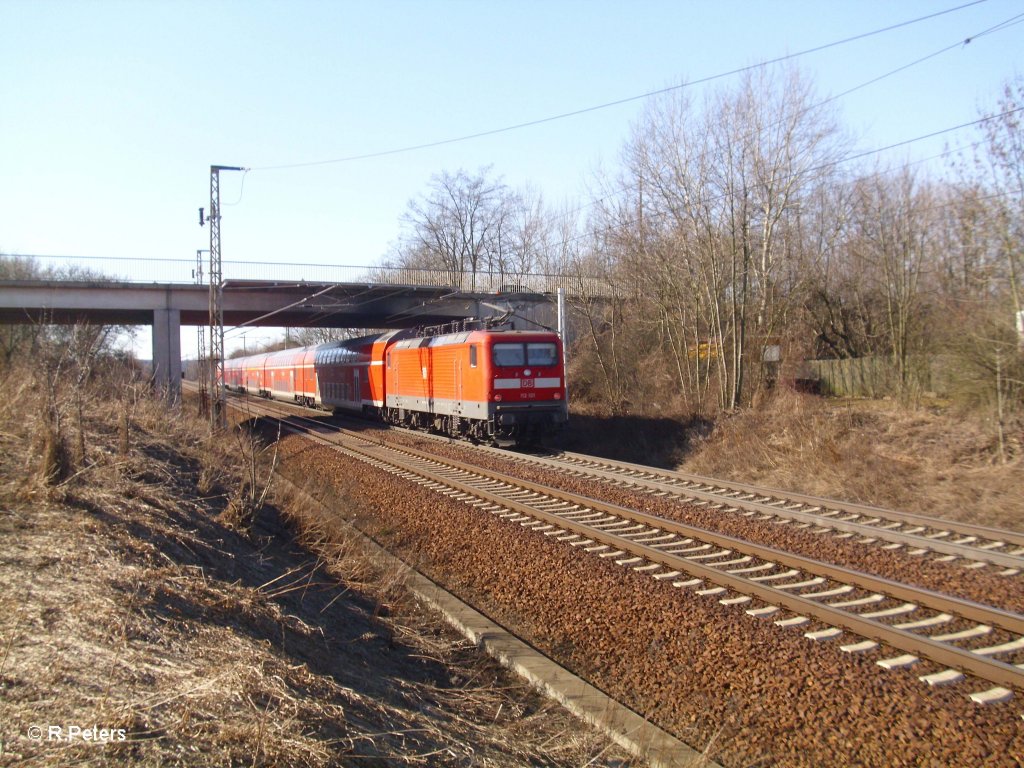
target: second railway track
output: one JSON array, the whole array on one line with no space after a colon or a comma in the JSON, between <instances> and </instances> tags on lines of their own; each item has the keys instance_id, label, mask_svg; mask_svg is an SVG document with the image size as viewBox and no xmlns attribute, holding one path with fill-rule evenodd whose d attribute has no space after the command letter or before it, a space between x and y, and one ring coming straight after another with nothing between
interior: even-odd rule
<instances>
[{"instance_id":1,"label":"second railway track","mask_svg":"<svg viewBox=\"0 0 1024 768\"><path fill-rule=\"evenodd\" d=\"M1014 576L1024 571L1024 534L938 518L708 478L684 473L663 471L623 462L609 462L579 454L563 452L536 460L584 475L655 493L667 493L686 503L711 504L726 511L756 514L872 539L882 546L889 544L907 548L913 555L930 553L974 563L988 563L1002 568L1001 575Z\"/></svg>"}]
</instances>

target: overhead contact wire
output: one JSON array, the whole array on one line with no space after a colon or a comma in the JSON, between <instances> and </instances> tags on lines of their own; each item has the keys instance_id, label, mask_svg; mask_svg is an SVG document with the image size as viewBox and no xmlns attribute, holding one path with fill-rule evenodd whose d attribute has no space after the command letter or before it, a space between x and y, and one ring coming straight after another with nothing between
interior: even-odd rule
<instances>
[{"instance_id":1,"label":"overhead contact wire","mask_svg":"<svg viewBox=\"0 0 1024 768\"><path fill-rule=\"evenodd\" d=\"M257 167L249 169L258 171L291 169L343 163L395 155L467 141L536 126L607 109L724 78L770 65L801 57L915 24L986 2L988 0L976 0L965 4L889 26L799 51L690 81L599 104L546 117L457 137L392 149L325 160Z\"/></svg>"}]
</instances>

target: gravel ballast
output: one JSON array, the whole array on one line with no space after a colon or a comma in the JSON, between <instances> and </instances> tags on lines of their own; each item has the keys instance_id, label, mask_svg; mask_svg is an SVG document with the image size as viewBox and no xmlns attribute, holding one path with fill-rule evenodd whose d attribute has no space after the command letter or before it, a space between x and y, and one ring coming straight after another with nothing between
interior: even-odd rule
<instances>
[{"instance_id":1,"label":"gravel ballast","mask_svg":"<svg viewBox=\"0 0 1024 768\"><path fill-rule=\"evenodd\" d=\"M801 630L784 630L710 597L673 587L518 526L327 449L311 450L308 442L290 436L282 444L283 468L291 478L301 478L360 509L360 526L388 548L582 676L724 765L864 766L1019 765L1024 757L1019 701L983 708L968 701L966 684L931 690L916 678L931 668L921 664L906 671L884 672L875 663L887 650L856 655L841 653L837 643L815 644L803 638ZM659 512L650 497L642 496L647 510Z\"/></svg>"}]
</instances>

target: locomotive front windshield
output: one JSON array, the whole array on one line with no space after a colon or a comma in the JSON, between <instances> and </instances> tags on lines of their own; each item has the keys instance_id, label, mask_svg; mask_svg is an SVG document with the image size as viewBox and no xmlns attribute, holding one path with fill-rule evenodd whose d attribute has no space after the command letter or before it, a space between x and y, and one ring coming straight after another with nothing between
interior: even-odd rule
<instances>
[{"instance_id":1,"label":"locomotive front windshield","mask_svg":"<svg viewBox=\"0 0 1024 768\"><path fill-rule=\"evenodd\" d=\"M527 364L533 366L552 366L557 364L558 360L556 345L553 343L527 343Z\"/></svg>"},{"instance_id":2,"label":"locomotive front windshield","mask_svg":"<svg viewBox=\"0 0 1024 768\"><path fill-rule=\"evenodd\" d=\"M498 343L493 346L493 362L496 367L521 367L525 365L541 367L557 365L558 361L557 346L553 343L545 342L539 343Z\"/></svg>"}]
</instances>

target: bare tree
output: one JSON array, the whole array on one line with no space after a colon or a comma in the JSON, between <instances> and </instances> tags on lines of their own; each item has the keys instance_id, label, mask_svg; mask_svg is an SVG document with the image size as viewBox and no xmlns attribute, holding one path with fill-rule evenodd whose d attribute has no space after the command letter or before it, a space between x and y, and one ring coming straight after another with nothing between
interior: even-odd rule
<instances>
[{"instance_id":1,"label":"bare tree","mask_svg":"<svg viewBox=\"0 0 1024 768\"><path fill-rule=\"evenodd\" d=\"M514 192L505 188L494 214L489 251L490 257L489 270L497 274L499 285L510 284L518 285L526 281L529 275L537 272L543 260L544 253L549 244L552 221L545 209L541 195L530 192Z\"/></svg>"},{"instance_id":2,"label":"bare tree","mask_svg":"<svg viewBox=\"0 0 1024 768\"><path fill-rule=\"evenodd\" d=\"M986 141L986 154L979 159L979 165L986 168L990 186L996 193L991 201L1002 246L1001 254L1005 267L1005 277L1014 313L1022 311L1022 284L1024 265L1024 156L1024 135L1021 112L1024 107L1024 79L1020 78L1006 86L998 105L998 117L982 123Z\"/></svg>"},{"instance_id":3,"label":"bare tree","mask_svg":"<svg viewBox=\"0 0 1024 768\"><path fill-rule=\"evenodd\" d=\"M403 218L404 231L390 260L393 265L405 268L438 270L446 273L449 283L468 290L489 289L522 284L545 263L554 225L539 194L529 190L517 191L511 189L498 178L492 178L490 168L483 168L475 176L461 170L453 174L445 172L432 177L427 193L411 201ZM480 278L485 272L489 281Z\"/></svg>"},{"instance_id":4,"label":"bare tree","mask_svg":"<svg viewBox=\"0 0 1024 768\"><path fill-rule=\"evenodd\" d=\"M371 329L331 328L311 327L307 328L293 328L291 334L292 342L290 346L312 346L335 341L339 341L356 338L376 332Z\"/></svg>"},{"instance_id":5,"label":"bare tree","mask_svg":"<svg viewBox=\"0 0 1024 768\"><path fill-rule=\"evenodd\" d=\"M498 218L499 204L506 189L502 182L489 179L489 168L484 168L474 177L462 170L454 174L443 172L432 177L428 193L421 198L410 201L404 220L407 232L401 252L402 266L440 269L446 271L453 285L470 290L475 290L477 272L490 265L494 258L493 240ZM470 285L463 285L463 273L470 273Z\"/></svg>"},{"instance_id":6,"label":"bare tree","mask_svg":"<svg viewBox=\"0 0 1024 768\"><path fill-rule=\"evenodd\" d=\"M779 74L765 69L748 74L735 90L714 94L698 109L684 93L676 92L653 102L636 127L625 151L626 181L635 232L633 269L644 274L661 313L680 382L696 383L695 398L715 375L719 406L733 409L746 401L762 382L764 349L775 341L782 320L800 300L797 284L805 273L791 265L802 257L798 220L805 201L824 183L842 148L834 118L828 108L816 103L812 88L792 69Z\"/></svg>"},{"instance_id":7,"label":"bare tree","mask_svg":"<svg viewBox=\"0 0 1024 768\"><path fill-rule=\"evenodd\" d=\"M46 325L29 322L27 317L26 322L19 324L0 324L0 366L7 366L14 356L32 347L41 335L46 332ZM31 258L4 255L0 254L0 280L23 280L40 279L44 276L41 268Z\"/></svg>"},{"instance_id":8,"label":"bare tree","mask_svg":"<svg viewBox=\"0 0 1024 768\"><path fill-rule=\"evenodd\" d=\"M859 262L868 268L867 275L884 301L886 330L890 355L896 370L901 391L907 393L916 382L912 356L924 350L927 342L925 334L926 300L926 274L934 262L932 242L934 230L930 214L935 210L930 189L919 184L911 170L904 169L894 179L880 173L863 180L858 184L858 205L855 213L854 232L850 247Z\"/></svg>"}]
</instances>

